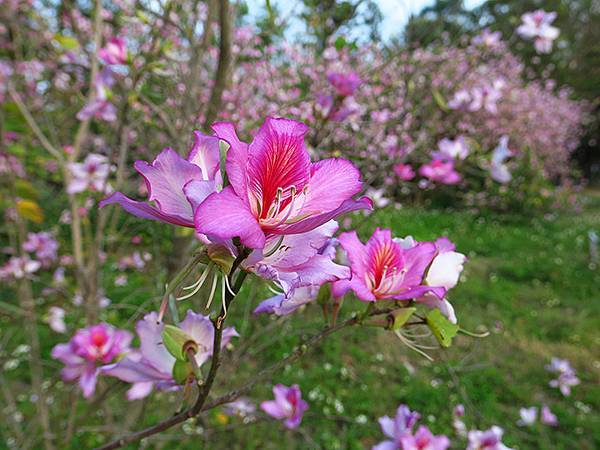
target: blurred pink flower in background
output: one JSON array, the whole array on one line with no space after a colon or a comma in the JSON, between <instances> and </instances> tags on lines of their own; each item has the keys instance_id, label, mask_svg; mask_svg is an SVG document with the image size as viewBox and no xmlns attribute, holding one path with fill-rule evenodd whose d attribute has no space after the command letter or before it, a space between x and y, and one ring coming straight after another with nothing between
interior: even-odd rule
<instances>
[{"instance_id":1,"label":"blurred pink flower in background","mask_svg":"<svg viewBox=\"0 0 600 450\"><path fill-rule=\"evenodd\" d=\"M78 330L68 343L56 345L52 350L52 357L61 361L66 366L60 371L64 381L70 381L79 380L79 384L83 392L84 397L88 398L92 396L95 390L100 365L108 364L120 355L128 351L132 336L128 331L118 330L105 323L103 323Z\"/></svg>"},{"instance_id":2,"label":"blurred pink flower in background","mask_svg":"<svg viewBox=\"0 0 600 450\"><path fill-rule=\"evenodd\" d=\"M399 163L395 165L393 169L395 174L403 181L409 181L413 179L416 175L411 165Z\"/></svg>"},{"instance_id":3,"label":"blurred pink flower in background","mask_svg":"<svg viewBox=\"0 0 600 450\"><path fill-rule=\"evenodd\" d=\"M550 24L556 19L557 12L547 12L540 9L535 11L526 13L521 16L522 23L517 29L517 33L522 37L526 39L534 39L534 44L535 48L538 53L550 53L552 49L553 41L559 37L560 30Z\"/></svg>"},{"instance_id":4,"label":"blurred pink flower in background","mask_svg":"<svg viewBox=\"0 0 600 450\"><path fill-rule=\"evenodd\" d=\"M432 181L442 184L452 185L453 184L457 184L461 182L462 178L460 174L454 170L454 163L450 161L444 161L437 159L435 159L430 162L421 166L419 169L419 174L424 177Z\"/></svg>"},{"instance_id":5,"label":"blurred pink flower in background","mask_svg":"<svg viewBox=\"0 0 600 450\"><path fill-rule=\"evenodd\" d=\"M110 164L107 157L99 154L91 153L86 156L83 162L79 163L69 163L68 167L71 173L72 178L67 188L67 193L72 194L80 193L87 190L101 193L105 192L109 187L107 180L110 173Z\"/></svg>"},{"instance_id":6,"label":"blurred pink flower in background","mask_svg":"<svg viewBox=\"0 0 600 450\"><path fill-rule=\"evenodd\" d=\"M300 424L304 413L308 408L307 402L302 399L302 395L299 386L295 384L290 387L285 386L281 384L278 384L273 387L273 393L276 400L263 401L260 406L269 416L279 420L284 420L284 424L287 428L292 429L297 428Z\"/></svg>"},{"instance_id":7,"label":"blurred pink flower in background","mask_svg":"<svg viewBox=\"0 0 600 450\"><path fill-rule=\"evenodd\" d=\"M113 37L107 41L106 45L98 50L98 55L106 64L113 65L125 64L127 61L127 51L126 47L125 40L119 37Z\"/></svg>"}]
</instances>

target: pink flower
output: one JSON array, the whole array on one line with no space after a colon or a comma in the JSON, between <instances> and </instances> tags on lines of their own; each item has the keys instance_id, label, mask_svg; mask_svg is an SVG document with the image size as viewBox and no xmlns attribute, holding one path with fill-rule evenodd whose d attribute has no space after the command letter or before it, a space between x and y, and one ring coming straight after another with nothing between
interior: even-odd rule
<instances>
[{"instance_id":1,"label":"pink flower","mask_svg":"<svg viewBox=\"0 0 600 450\"><path fill-rule=\"evenodd\" d=\"M403 181L408 181L413 179L416 175L411 165L407 164L403 164L399 163L399 164L394 165L393 169L395 174Z\"/></svg>"},{"instance_id":2,"label":"pink flower","mask_svg":"<svg viewBox=\"0 0 600 450\"><path fill-rule=\"evenodd\" d=\"M551 26L557 15L556 12L546 12L542 9L526 13L521 16L522 23L516 30L519 35L526 39L534 39L534 43L537 53L550 53L552 49L553 41L558 37L560 32L558 28Z\"/></svg>"},{"instance_id":3,"label":"pink flower","mask_svg":"<svg viewBox=\"0 0 600 450\"><path fill-rule=\"evenodd\" d=\"M471 89L471 102L468 107L469 111L478 111L482 108L492 114L496 114L498 110L497 103L502 97L501 89L504 85L503 81L497 80L491 84L485 84Z\"/></svg>"},{"instance_id":4,"label":"pink flower","mask_svg":"<svg viewBox=\"0 0 600 450\"><path fill-rule=\"evenodd\" d=\"M118 191L100 202L100 208L115 202L131 214L140 217L186 227L194 227L194 209L211 194L216 191L221 182L219 167L219 143L217 138L195 131L195 141L186 160L169 147L162 151L150 165L144 161L136 161L134 167L144 177L149 195L149 201L155 201L157 206L133 200Z\"/></svg>"},{"instance_id":5,"label":"pink flower","mask_svg":"<svg viewBox=\"0 0 600 450\"><path fill-rule=\"evenodd\" d=\"M489 28L485 28L480 34L476 36L471 40L474 45L481 46L491 48L497 47L501 41L502 35L499 31L492 32Z\"/></svg>"},{"instance_id":6,"label":"pink flower","mask_svg":"<svg viewBox=\"0 0 600 450\"><path fill-rule=\"evenodd\" d=\"M23 244L23 249L28 252L34 252L37 258L43 265L47 265L57 259L57 252L59 245L50 232L40 232L38 233L28 233L27 239Z\"/></svg>"},{"instance_id":7,"label":"pink flower","mask_svg":"<svg viewBox=\"0 0 600 450\"><path fill-rule=\"evenodd\" d=\"M378 421L381 427L382 432L390 439L382 442L374 446L371 450L402 450L402 439L403 437L411 434L413 428L420 417L420 414L416 412L412 412L406 405L400 405L397 410L396 415L393 419L388 416L380 417Z\"/></svg>"},{"instance_id":8,"label":"pink flower","mask_svg":"<svg viewBox=\"0 0 600 450\"><path fill-rule=\"evenodd\" d=\"M444 138L438 142L439 153L435 151L433 155L435 159L450 160L454 160L458 159L463 160L469 155L469 149L463 136L459 136L453 140L446 138Z\"/></svg>"},{"instance_id":9,"label":"pink flower","mask_svg":"<svg viewBox=\"0 0 600 450\"><path fill-rule=\"evenodd\" d=\"M435 159L430 162L421 166L419 169L419 174L424 177L432 181L447 185L458 184L462 179L461 175L454 170L454 163L451 161L443 161L439 159Z\"/></svg>"},{"instance_id":10,"label":"pink flower","mask_svg":"<svg viewBox=\"0 0 600 450\"><path fill-rule=\"evenodd\" d=\"M69 343L56 345L53 349L51 354L53 358L61 361L65 366L60 373L64 381L72 381L78 379L85 398L89 398L94 393L99 370L98 366L110 363L119 355L128 351L132 337L129 332L115 329L107 324L103 323L78 330Z\"/></svg>"},{"instance_id":11,"label":"pink flower","mask_svg":"<svg viewBox=\"0 0 600 450\"><path fill-rule=\"evenodd\" d=\"M281 238L276 236L268 237L264 252L258 248L242 263L245 269L251 271L264 278L275 283L282 289L283 293L266 301L268 305L275 305L279 300L279 305L272 311L270 307L262 311L265 302L261 303L255 312L274 312L279 309L284 314L288 314L310 300L311 291L306 289L298 293L295 292L296 288L305 287L318 287L327 282L350 278L350 271L347 267L336 264L333 260L335 256L335 248L331 252L329 245L333 235L338 230L338 225L334 220L306 233L285 236Z\"/></svg>"},{"instance_id":12,"label":"pink flower","mask_svg":"<svg viewBox=\"0 0 600 450\"><path fill-rule=\"evenodd\" d=\"M461 273L466 259L465 255L454 251L456 246L449 239L442 237L435 241L437 253L427 271L425 281L427 285L443 287L447 291L455 287L458 282ZM457 323L457 319L453 307L446 297L439 297L429 291L421 298L418 301L426 306L439 309L452 323Z\"/></svg>"},{"instance_id":13,"label":"pink flower","mask_svg":"<svg viewBox=\"0 0 600 450\"><path fill-rule=\"evenodd\" d=\"M250 145L239 140L231 123L218 123L212 126L217 136L230 144L226 164L227 174L231 184L220 192L211 194L195 211L196 232L220 239L240 238L242 243L248 247L258 249L265 247L267 236L297 234L312 230L342 214L359 209L370 209L373 205L367 197L355 201L352 197L361 190L360 174L353 164L347 160L334 158L312 163L304 144L304 136L309 129L304 124L288 119L267 118Z\"/></svg>"},{"instance_id":14,"label":"pink flower","mask_svg":"<svg viewBox=\"0 0 600 450\"><path fill-rule=\"evenodd\" d=\"M538 409L534 406L535 407L524 408L520 408L519 413L521 418L516 422L520 426L531 426L536 422L537 418Z\"/></svg>"},{"instance_id":15,"label":"pink flower","mask_svg":"<svg viewBox=\"0 0 600 450\"><path fill-rule=\"evenodd\" d=\"M571 392L571 387L578 385L580 381L571 365L569 361L565 359L556 358L552 358L550 365L544 367L549 371L558 374L558 378L554 380L550 381L549 385L554 388L558 388L564 396L569 396Z\"/></svg>"},{"instance_id":16,"label":"pink flower","mask_svg":"<svg viewBox=\"0 0 600 450\"><path fill-rule=\"evenodd\" d=\"M6 264L0 268L0 279L4 280L29 278L34 273L38 271L42 264L39 261L31 260L28 256L24 257L17 257L15 256L10 258Z\"/></svg>"},{"instance_id":17,"label":"pink flower","mask_svg":"<svg viewBox=\"0 0 600 450\"><path fill-rule=\"evenodd\" d=\"M417 431L414 435L410 434L406 434L400 438L401 446L401 450L446 450L450 445L450 441L447 436L443 435L439 436L434 436L426 426L421 425L417 430Z\"/></svg>"},{"instance_id":18,"label":"pink flower","mask_svg":"<svg viewBox=\"0 0 600 450\"><path fill-rule=\"evenodd\" d=\"M503 184L510 182L512 178L512 176L505 161L513 155L512 151L508 147L509 136L503 135L500 139L498 146L493 150L491 162L490 173L491 177L496 181Z\"/></svg>"},{"instance_id":19,"label":"pink flower","mask_svg":"<svg viewBox=\"0 0 600 450\"><path fill-rule=\"evenodd\" d=\"M503 429L497 426L493 426L489 430L483 431L475 430L468 432L468 443L467 450L512 450L501 442L503 434Z\"/></svg>"},{"instance_id":20,"label":"pink flower","mask_svg":"<svg viewBox=\"0 0 600 450\"><path fill-rule=\"evenodd\" d=\"M109 39L106 45L98 50L98 56L107 64L112 65L125 64L127 61L127 51L124 39L118 37L114 37Z\"/></svg>"},{"instance_id":21,"label":"pink flower","mask_svg":"<svg viewBox=\"0 0 600 450\"><path fill-rule=\"evenodd\" d=\"M552 413L550 409L547 405L543 405L541 409L541 422L544 424L551 426L558 426L558 420L556 415Z\"/></svg>"},{"instance_id":22,"label":"pink flower","mask_svg":"<svg viewBox=\"0 0 600 450\"><path fill-rule=\"evenodd\" d=\"M308 409L308 405L301 397L301 392L299 386L295 384L290 387L285 386L281 384L278 384L272 388L275 400L265 401L260 404L261 408L270 416L278 420L285 420L284 424L287 428L292 429L298 427L302 419L303 413Z\"/></svg>"},{"instance_id":23,"label":"pink flower","mask_svg":"<svg viewBox=\"0 0 600 450\"><path fill-rule=\"evenodd\" d=\"M464 89L460 89L455 93L453 97L448 103L449 108L454 109L464 109L470 104L472 99L470 94L468 90Z\"/></svg>"},{"instance_id":24,"label":"pink flower","mask_svg":"<svg viewBox=\"0 0 600 450\"><path fill-rule=\"evenodd\" d=\"M132 387L127 391L127 399L133 400L145 397L155 388L162 390L171 390L179 388L172 375L175 359L167 350L162 341L162 332L164 324L158 322L158 316L156 311L148 314L136 324L136 331L140 339L140 348L133 350L117 363L101 368L103 374L116 377L128 383L132 383ZM185 318L178 327L189 335L192 340L197 343L199 349L195 356L197 364L201 366L212 356L213 350L214 327L209 317L194 313L189 309ZM225 347L233 337L239 336L234 328L228 327L223 330L221 346Z\"/></svg>"},{"instance_id":25,"label":"pink flower","mask_svg":"<svg viewBox=\"0 0 600 450\"><path fill-rule=\"evenodd\" d=\"M360 85L362 82L359 76L354 72L343 73L335 72L331 72L327 74L327 78L330 83L334 88L338 95L346 97L347 96L351 96L354 92Z\"/></svg>"},{"instance_id":26,"label":"pink flower","mask_svg":"<svg viewBox=\"0 0 600 450\"><path fill-rule=\"evenodd\" d=\"M98 73L94 80L92 88L95 90L95 97L81 109L76 116L78 120L82 121L94 118L110 122L116 120L116 107L109 101L110 89L115 82L112 71L108 68L106 68Z\"/></svg>"},{"instance_id":27,"label":"pink flower","mask_svg":"<svg viewBox=\"0 0 600 450\"><path fill-rule=\"evenodd\" d=\"M110 164L105 156L93 153L86 155L85 160L81 163L69 163L68 167L71 173L72 178L67 188L67 193L72 194L80 193L88 190L96 192L105 192L109 186L106 182L110 172Z\"/></svg>"},{"instance_id":28,"label":"pink flower","mask_svg":"<svg viewBox=\"0 0 600 450\"><path fill-rule=\"evenodd\" d=\"M360 242L355 231L342 233L339 238L339 242L347 254L350 262L352 274L350 280L341 280L334 283L333 288L335 297L342 297L348 290L352 290L361 301L376 301L382 299L408 300L420 297L429 292L433 293L442 299L446 290L442 287L424 285L425 271L431 263L436 253L436 246L432 243L417 243L409 248L403 248L403 243L393 239L390 230L381 230L377 228L365 246Z\"/></svg>"},{"instance_id":29,"label":"pink flower","mask_svg":"<svg viewBox=\"0 0 600 450\"><path fill-rule=\"evenodd\" d=\"M50 328L54 331L58 333L66 333L66 325L64 321L65 311L59 307L53 306L49 308L47 321Z\"/></svg>"}]
</instances>

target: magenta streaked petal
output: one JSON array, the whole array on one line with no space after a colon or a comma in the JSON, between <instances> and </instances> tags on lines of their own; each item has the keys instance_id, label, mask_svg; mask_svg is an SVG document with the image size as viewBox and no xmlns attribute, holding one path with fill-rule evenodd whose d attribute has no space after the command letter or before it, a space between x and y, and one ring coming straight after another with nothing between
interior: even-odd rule
<instances>
[{"instance_id":1,"label":"magenta streaked petal","mask_svg":"<svg viewBox=\"0 0 600 450\"><path fill-rule=\"evenodd\" d=\"M362 186L360 179L360 173L353 163L345 159L335 158L330 158L318 162L312 165L307 200L302 209L302 213L317 213L334 210L340 206L343 202L352 197L360 191Z\"/></svg>"},{"instance_id":2,"label":"magenta streaked petal","mask_svg":"<svg viewBox=\"0 0 600 450\"><path fill-rule=\"evenodd\" d=\"M273 203L279 189L286 190L293 186L300 193L309 180L311 162L304 143L304 136L309 129L303 123L288 119L268 117L248 148L248 188L256 200L261 203L262 212L266 215L266 211Z\"/></svg>"},{"instance_id":3,"label":"magenta streaked petal","mask_svg":"<svg viewBox=\"0 0 600 450\"><path fill-rule=\"evenodd\" d=\"M426 241L404 251L406 273L404 277L403 284L409 286L415 286L420 285L423 281L425 271L432 261L437 251L435 244Z\"/></svg>"},{"instance_id":4,"label":"magenta streaked petal","mask_svg":"<svg viewBox=\"0 0 600 450\"><path fill-rule=\"evenodd\" d=\"M263 248L265 244L265 236L258 223L248 207L235 193L233 187L229 186L220 192L211 194L197 209L195 215L195 223L197 232L210 236L214 236L220 239L230 239L238 236L244 245L250 248Z\"/></svg>"},{"instance_id":5,"label":"magenta streaked petal","mask_svg":"<svg viewBox=\"0 0 600 450\"><path fill-rule=\"evenodd\" d=\"M170 374L176 359L170 354L162 342L162 337L163 323L158 323L158 316L155 311L144 316L143 320L138 321L136 327L136 331L140 339L140 350L145 360L151 363L154 368L163 373Z\"/></svg>"},{"instance_id":6,"label":"magenta streaked petal","mask_svg":"<svg viewBox=\"0 0 600 450\"><path fill-rule=\"evenodd\" d=\"M113 376L129 383L150 382L155 382L163 380L171 380L172 363L169 371L161 371L162 367L156 368L150 364L148 360L144 359L141 353L137 352L131 354L126 356L116 364L102 367L99 371L105 375Z\"/></svg>"},{"instance_id":7,"label":"magenta streaked petal","mask_svg":"<svg viewBox=\"0 0 600 450\"><path fill-rule=\"evenodd\" d=\"M346 253L350 262L353 274L353 276L363 277L367 269L367 252L366 248L359 239L355 230L350 232L345 232L340 235L338 239L342 248Z\"/></svg>"},{"instance_id":8,"label":"magenta streaked petal","mask_svg":"<svg viewBox=\"0 0 600 450\"><path fill-rule=\"evenodd\" d=\"M79 380L79 384L83 392L84 398L90 398L94 394L97 381L97 370L92 364L83 371Z\"/></svg>"},{"instance_id":9,"label":"magenta streaked petal","mask_svg":"<svg viewBox=\"0 0 600 450\"><path fill-rule=\"evenodd\" d=\"M150 201L156 201L159 208L163 213L192 220L193 214L192 208L183 191L183 187L190 181L195 179L202 180L202 169L184 159L172 149L168 148L161 152L151 164L143 161L137 161L134 165L137 171L145 178Z\"/></svg>"},{"instance_id":10,"label":"magenta streaked petal","mask_svg":"<svg viewBox=\"0 0 600 450\"><path fill-rule=\"evenodd\" d=\"M141 218L163 222L186 227L194 227L193 221L176 215L165 214L155 207L150 205L147 203L133 200L119 192L116 192L104 199L99 203L99 207L103 207L110 204L118 204L126 211L131 214Z\"/></svg>"},{"instance_id":11,"label":"magenta streaked petal","mask_svg":"<svg viewBox=\"0 0 600 450\"><path fill-rule=\"evenodd\" d=\"M359 210L372 210L373 206L373 202L368 197L363 197L356 200L352 199L345 200L339 207L334 210L305 219L285 227L281 230L281 234L294 234L306 232L319 226L346 213Z\"/></svg>"}]
</instances>

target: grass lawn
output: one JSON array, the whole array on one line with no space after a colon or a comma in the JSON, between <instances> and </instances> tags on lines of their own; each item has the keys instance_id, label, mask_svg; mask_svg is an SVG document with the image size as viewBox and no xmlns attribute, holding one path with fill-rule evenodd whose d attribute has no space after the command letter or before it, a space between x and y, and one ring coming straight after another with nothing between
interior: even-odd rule
<instances>
[{"instance_id":1,"label":"grass lawn","mask_svg":"<svg viewBox=\"0 0 600 450\"><path fill-rule=\"evenodd\" d=\"M401 402L422 413L422 421L436 433L450 433L453 407L460 402L466 406L465 422L469 428L486 429L495 424L505 428L505 444L518 449L600 449L600 270L590 265L587 234L590 229L600 230L600 200L590 198L582 213L559 213L540 217L482 216L468 212L386 208L375 213L359 225L359 235L365 240L377 225L391 228L397 236L412 235L419 240L430 240L445 234L469 257L461 283L450 294L462 327L472 331L489 331L491 336L481 339L460 335L449 350L429 351L433 364L404 346L393 333L373 328L349 328L333 336L299 362L274 375L274 383L299 384L310 406L301 427L293 432L285 430L280 424L260 418L257 422L244 424L215 410L183 428L190 437L182 441L180 429L170 430L146 443L152 448L263 449L366 449L383 439L376 419L384 414L392 415ZM285 319L250 316L251 309L269 294L256 284L248 285L234 304L228 323L235 326L242 336L233 352L228 352L216 383L216 394L253 376L257 370L286 356L300 339L315 332L322 324L319 306L313 305ZM171 414L177 407L177 394L158 394L145 401L126 405L123 395L125 386L118 384L109 391L108 408L96 412L95 426L80 429L72 442L83 449L99 442L96 432L109 423L113 430L139 429ZM569 398L547 385L553 376L544 369L552 356L570 359L581 381ZM557 429L538 424L527 429L516 426L520 407L549 405L561 423ZM50 387L64 392L52 414L65 415L73 397L67 397L70 387ZM271 397L269 380L253 391L251 397L260 400ZM356 300L348 298L342 310L342 317L365 306ZM251 346L244 346L244 337L259 333ZM46 356L57 338L44 340ZM75 404L80 416L86 413L85 401ZM133 304L148 300L149 296L128 297ZM240 350L245 350L245 361L234 365ZM455 438L453 448L465 448L465 442ZM113 301L119 300L119 292L108 292ZM98 389L115 383L109 379Z\"/></svg>"}]
</instances>

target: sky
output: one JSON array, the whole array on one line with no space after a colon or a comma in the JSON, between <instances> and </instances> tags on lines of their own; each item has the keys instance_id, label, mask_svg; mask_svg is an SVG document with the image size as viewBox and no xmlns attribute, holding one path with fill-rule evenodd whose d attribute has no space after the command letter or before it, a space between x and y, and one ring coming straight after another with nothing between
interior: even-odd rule
<instances>
[{"instance_id":1,"label":"sky","mask_svg":"<svg viewBox=\"0 0 600 450\"><path fill-rule=\"evenodd\" d=\"M436 0L374 0L379 6L382 13L383 19L381 26L381 33L384 41L401 31L406 24L410 15L419 13L424 7L434 4ZM281 12L283 17L288 17L298 13L301 7L301 2L293 0L271 0L271 5L276 5ZM265 0L245 0L249 8L250 15L254 17L264 10ZM474 8L484 3L484 0L465 0L465 6L468 8ZM300 25L291 21L288 32L293 35L302 31Z\"/></svg>"}]
</instances>

